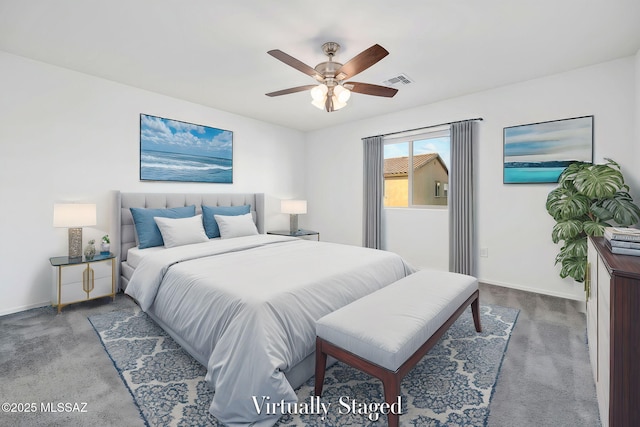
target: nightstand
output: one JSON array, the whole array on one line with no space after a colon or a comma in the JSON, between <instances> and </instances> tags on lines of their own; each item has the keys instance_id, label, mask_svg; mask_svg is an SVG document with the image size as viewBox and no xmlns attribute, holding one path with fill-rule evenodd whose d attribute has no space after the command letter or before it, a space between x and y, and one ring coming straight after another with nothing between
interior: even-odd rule
<instances>
[{"instance_id":1,"label":"nightstand","mask_svg":"<svg viewBox=\"0 0 640 427\"><path fill-rule=\"evenodd\" d=\"M89 261L84 257L77 259L71 259L67 256L54 257L50 258L50 263L54 268L52 305L58 307L58 314L62 308L69 304L110 296L115 300L115 278L116 256L112 253L107 254L98 254Z\"/></svg>"},{"instance_id":2,"label":"nightstand","mask_svg":"<svg viewBox=\"0 0 640 427\"><path fill-rule=\"evenodd\" d=\"M267 234L286 236L301 238L301 239L308 240L316 239L318 242L320 239L320 233L316 231L300 229L293 233L288 230L284 230L268 231Z\"/></svg>"}]
</instances>

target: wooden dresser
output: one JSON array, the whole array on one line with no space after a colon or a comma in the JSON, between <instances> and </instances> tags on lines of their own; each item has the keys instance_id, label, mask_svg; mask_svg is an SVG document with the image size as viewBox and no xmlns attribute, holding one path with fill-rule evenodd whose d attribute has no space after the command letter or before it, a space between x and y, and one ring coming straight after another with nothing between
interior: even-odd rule
<instances>
[{"instance_id":1,"label":"wooden dresser","mask_svg":"<svg viewBox=\"0 0 640 427\"><path fill-rule=\"evenodd\" d=\"M590 358L596 385L601 420L604 427L628 427L640 425L640 257L612 254L602 237L590 237L588 245L588 263L585 284L587 299L587 329Z\"/></svg>"}]
</instances>

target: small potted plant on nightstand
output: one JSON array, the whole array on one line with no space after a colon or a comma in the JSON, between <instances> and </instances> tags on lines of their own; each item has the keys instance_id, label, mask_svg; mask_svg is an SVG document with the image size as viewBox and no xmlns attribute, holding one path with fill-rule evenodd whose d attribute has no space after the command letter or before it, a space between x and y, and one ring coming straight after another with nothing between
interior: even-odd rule
<instances>
[{"instance_id":1,"label":"small potted plant on nightstand","mask_svg":"<svg viewBox=\"0 0 640 427\"><path fill-rule=\"evenodd\" d=\"M104 254L109 254L110 250L110 239L108 235L104 235L101 240L101 254L106 255Z\"/></svg>"}]
</instances>

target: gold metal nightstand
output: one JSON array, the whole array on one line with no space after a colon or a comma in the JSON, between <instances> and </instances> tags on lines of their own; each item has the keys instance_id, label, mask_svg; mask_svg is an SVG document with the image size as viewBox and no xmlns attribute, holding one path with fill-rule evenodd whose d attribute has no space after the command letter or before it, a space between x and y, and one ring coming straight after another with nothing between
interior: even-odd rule
<instances>
[{"instance_id":1,"label":"gold metal nightstand","mask_svg":"<svg viewBox=\"0 0 640 427\"><path fill-rule=\"evenodd\" d=\"M90 260L83 257L77 260L71 259L67 256L55 257L50 258L50 262L54 269L52 305L58 307L58 314L63 307L70 304L110 296L115 300L116 256L112 253L108 254L99 254Z\"/></svg>"}]
</instances>

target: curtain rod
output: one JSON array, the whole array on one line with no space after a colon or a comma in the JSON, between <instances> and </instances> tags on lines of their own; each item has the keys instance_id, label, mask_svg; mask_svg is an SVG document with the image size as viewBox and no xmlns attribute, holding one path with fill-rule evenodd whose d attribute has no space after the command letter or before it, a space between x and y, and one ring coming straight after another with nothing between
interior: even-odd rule
<instances>
[{"instance_id":1,"label":"curtain rod","mask_svg":"<svg viewBox=\"0 0 640 427\"><path fill-rule=\"evenodd\" d=\"M464 120L461 120L449 122L433 125L416 128L407 130L400 131L388 133L379 135L374 135L377 136L384 137L403 133L426 129L458 123L469 121L483 121L483 118L479 117L481 118L476 118Z\"/></svg>"}]
</instances>

